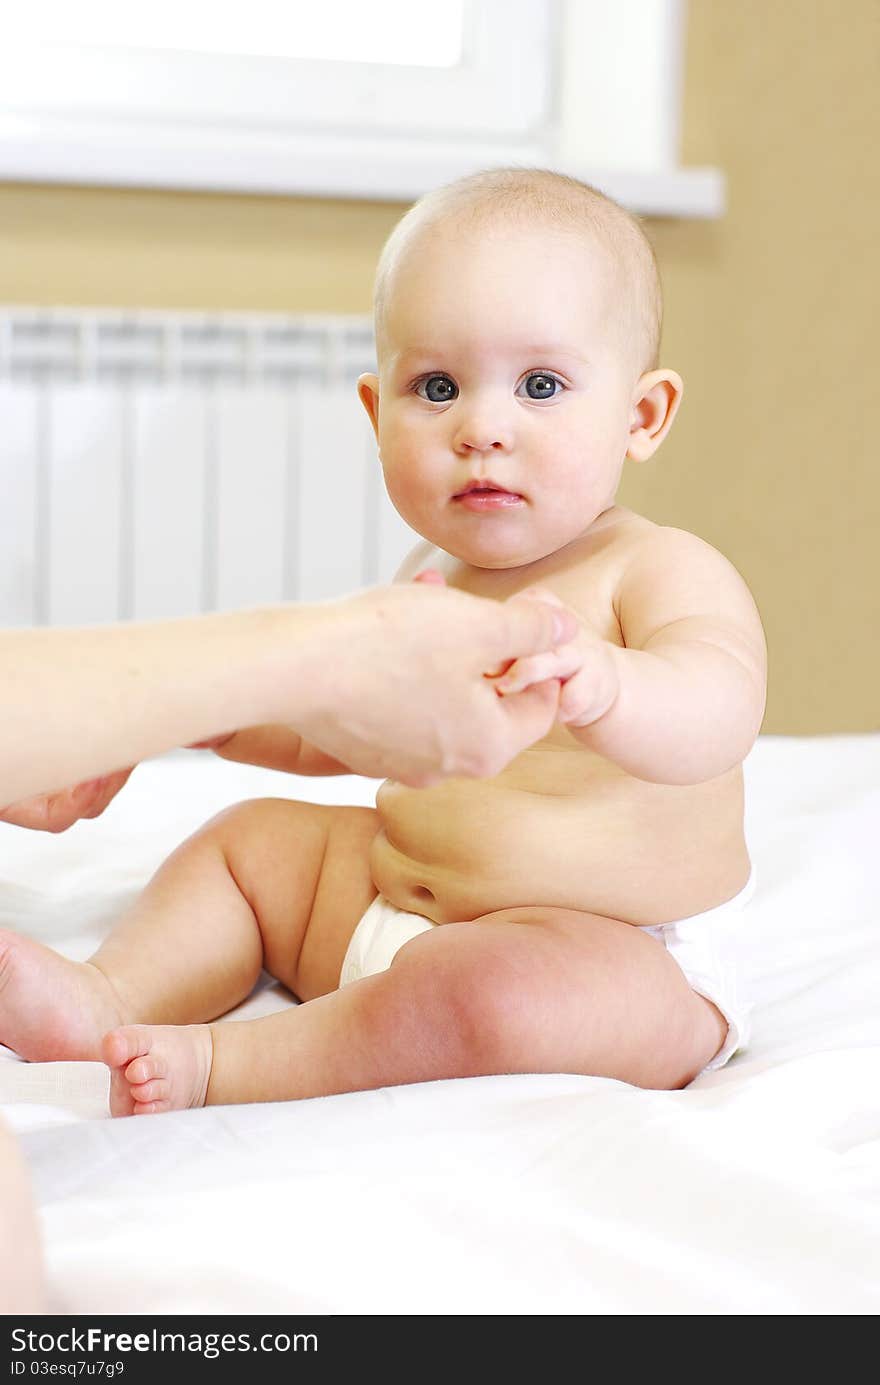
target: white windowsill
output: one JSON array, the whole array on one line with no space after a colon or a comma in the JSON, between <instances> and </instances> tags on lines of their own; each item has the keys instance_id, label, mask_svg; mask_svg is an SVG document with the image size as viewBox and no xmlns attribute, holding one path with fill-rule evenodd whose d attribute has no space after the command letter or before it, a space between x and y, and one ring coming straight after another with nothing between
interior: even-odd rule
<instances>
[{"instance_id":1,"label":"white windowsill","mask_svg":"<svg viewBox=\"0 0 880 1385\"><path fill-rule=\"evenodd\" d=\"M539 143L453 145L434 142L396 142L362 139L242 133L217 130L168 131L55 122L7 116L0 119L0 181L56 183L371 200L410 203L432 187L481 168L505 165L553 167L593 184L638 213L657 216L717 219L725 209L725 178L719 169L672 167L656 171L575 166L571 160L556 160Z\"/></svg>"}]
</instances>

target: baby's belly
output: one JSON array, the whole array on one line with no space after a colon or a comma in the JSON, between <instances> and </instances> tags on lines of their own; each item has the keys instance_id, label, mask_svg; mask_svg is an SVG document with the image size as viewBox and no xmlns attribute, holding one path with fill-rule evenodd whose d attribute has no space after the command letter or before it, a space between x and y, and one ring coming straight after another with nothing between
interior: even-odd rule
<instances>
[{"instance_id":1,"label":"baby's belly","mask_svg":"<svg viewBox=\"0 0 880 1385\"><path fill-rule=\"evenodd\" d=\"M577 751L570 766L556 760L554 780L564 791L548 796L527 787L538 761L523 756L501 776L489 781L449 780L429 790L412 790L388 780L376 796L381 828L372 846L371 869L376 888L396 906L441 923L470 920L505 908L554 907L594 913L640 925L655 925L699 913L732 897L747 882L750 866L743 831L742 773L737 769L706 785L662 786L638 782L596 757Z\"/></svg>"}]
</instances>

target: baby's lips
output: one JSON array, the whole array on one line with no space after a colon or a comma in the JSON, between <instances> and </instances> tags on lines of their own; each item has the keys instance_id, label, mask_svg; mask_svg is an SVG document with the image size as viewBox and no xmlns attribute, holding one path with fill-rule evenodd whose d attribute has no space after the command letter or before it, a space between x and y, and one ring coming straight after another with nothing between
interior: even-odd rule
<instances>
[{"instance_id":1,"label":"baby's lips","mask_svg":"<svg viewBox=\"0 0 880 1385\"><path fill-rule=\"evenodd\" d=\"M445 578L438 570L431 569L427 569L416 574L413 580L418 583L438 585L446 585Z\"/></svg>"}]
</instances>

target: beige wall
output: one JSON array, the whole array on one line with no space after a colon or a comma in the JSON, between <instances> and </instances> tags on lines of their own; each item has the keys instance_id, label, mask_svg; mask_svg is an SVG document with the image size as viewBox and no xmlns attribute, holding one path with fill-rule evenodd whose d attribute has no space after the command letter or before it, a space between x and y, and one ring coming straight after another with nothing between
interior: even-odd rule
<instances>
[{"instance_id":1,"label":"beige wall","mask_svg":"<svg viewBox=\"0 0 880 1385\"><path fill-rule=\"evenodd\" d=\"M765 730L792 734L880 728L880 607L877 554L880 537L880 481L868 430L875 417L880 221L876 152L880 136L876 82L880 21L878 0L690 0L684 162L718 164L729 177L729 213L720 223L652 222L668 297L664 359L684 374L687 398L674 431L656 460L626 476L620 500L662 522L693 529L725 552L746 576L762 610L771 652L771 685ZM373 264L400 207L320 201L18 186L0 188L0 302L367 312Z\"/></svg>"},{"instance_id":2,"label":"beige wall","mask_svg":"<svg viewBox=\"0 0 880 1385\"><path fill-rule=\"evenodd\" d=\"M686 377L686 397L674 431L654 463L629 481L622 498L660 520L696 530L726 553L747 577L762 610L770 653L770 693L764 730L797 733L880 729L880 469L871 430L878 399L880 192L878 188L880 11L877 0L690 0L684 162L718 164L728 176L729 212L720 223L655 223L653 230L664 275L668 312L664 354Z\"/></svg>"}]
</instances>

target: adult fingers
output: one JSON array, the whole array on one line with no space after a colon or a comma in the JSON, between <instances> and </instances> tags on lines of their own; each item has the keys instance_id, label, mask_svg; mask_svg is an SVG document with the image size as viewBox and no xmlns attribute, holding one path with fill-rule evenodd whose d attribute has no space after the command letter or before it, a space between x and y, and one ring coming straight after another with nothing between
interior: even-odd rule
<instances>
[{"instance_id":1,"label":"adult fingers","mask_svg":"<svg viewBox=\"0 0 880 1385\"><path fill-rule=\"evenodd\" d=\"M531 687L522 692L498 700L504 713L510 737L510 758L542 738L548 733L556 720L559 703L560 687L558 680L552 679Z\"/></svg>"},{"instance_id":2,"label":"adult fingers","mask_svg":"<svg viewBox=\"0 0 880 1385\"><path fill-rule=\"evenodd\" d=\"M528 597L540 600L552 606L568 609L560 597L549 588L539 584L533 584L522 589L517 595L521 597Z\"/></svg>"},{"instance_id":3,"label":"adult fingers","mask_svg":"<svg viewBox=\"0 0 880 1385\"><path fill-rule=\"evenodd\" d=\"M59 833L68 829L82 814L73 806L70 791L66 790L56 794L48 794L21 801L5 808L0 814L0 820L9 824L27 829L52 833Z\"/></svg>"},{"instance_id":4,"label":"adult fingers","mask_svg":"<svg viewBox=\"0 0 880 1385\"><path fill-rule=\"evenodd\" d=\"M0 811L0 821L16 826L37 830L51 830L48 825L48 804L46 799L25 801L15 804L9 805Z\"/></svg>"},{"instance_id":5,"label":"adult fingers","mask_svg":"<svg viewBox=\"0 0 880 1385\"><path fill-rule=\"evenodd\" d=\"M93 781L91 803L81 805L80 812L83 818L93 819L101 815L128 780L133 771L132 767L108 775L97 781Z\"/></svg>"},{"instance_id":6,"label":"adult fingers","mask_svg":"<svg viewBox=\"0 0 880 1385\"><path fill-rule=\"evenodd\" d=\"M504 607L506 619L499 627L498 656L513 659L532 654L538 654L574 639L578 626L577 618L554 594L532 587L507 600Z\"/></svg>"},{"instance_id":7,"label":"adult fingers","mask_svg":"<svg viewBox=\"0 0 880 1385\"><path fill-rule=\"evenodd\" d=\"M236 732L229 732L192 743L189 743L182 748L196 749L217 749L232 739Z\"/></svg>"}]
</instances>

